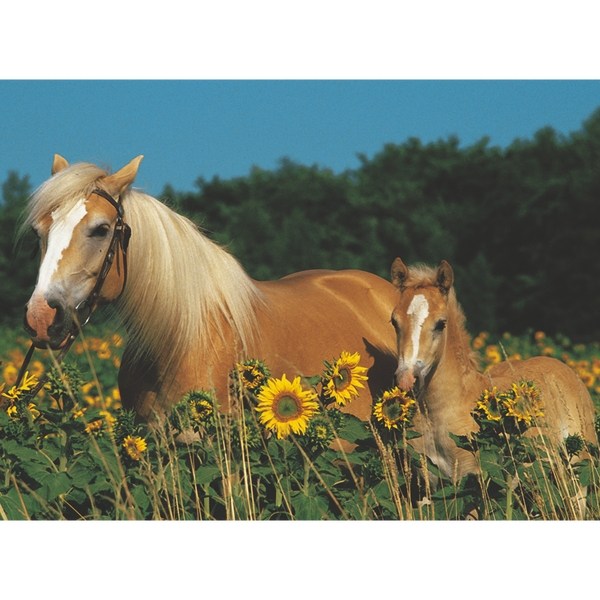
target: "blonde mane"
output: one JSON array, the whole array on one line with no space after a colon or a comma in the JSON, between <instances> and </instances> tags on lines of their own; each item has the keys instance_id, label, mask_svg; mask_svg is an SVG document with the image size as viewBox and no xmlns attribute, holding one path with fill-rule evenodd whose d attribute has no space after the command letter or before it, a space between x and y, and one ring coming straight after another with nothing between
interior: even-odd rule
<instances>
[{"instance_id":1,"label":"blonde mane","mask_svg":"<svg viewBox=\"0 0 600 600\"><path fill-rule=\"evenodd\" d=\"M448 313L449 331L452 331L452 323L457 333L454 342L456 347L452 349L460 356L462 362L469 368L480 370L480 357L478 353L471 348L471 338L466 330L465 325L466 318L462 309L456 298L454 287L449 291L448 302L449 315ZM416 288L432 286L436 286L437 268L432 268L423 264L417 264L408 267L409 277L403 285L407 288Z\"/></svg>"},{"instance_id":2,"label":"blonde mane","mask_svg":"<svg viewBox=\"0 0 600 600\"><path fill-rule=\"evenodd\" d=\"M124 291L116 306L128 333L128 355L134 361L153 361L166 356L166 371L176 365L192 347L210 346L215 330L223 337L222 324L224 319L231 327L244 352L255 340L257 333L255 316L257 308L265 303L261 293L233 256L203 235L194 223L173 211L156 199L135 189L127 189L122 196L126 222L131 226L132 232L128 253L128 280ZM82 197L90 195L94 188L102 186L100 180L110 174L106 170L88 163L76 163L59 172L39 187L30 200L19 235L56 208L66 203L75 203Z\"/></svg>"}]
</instances>

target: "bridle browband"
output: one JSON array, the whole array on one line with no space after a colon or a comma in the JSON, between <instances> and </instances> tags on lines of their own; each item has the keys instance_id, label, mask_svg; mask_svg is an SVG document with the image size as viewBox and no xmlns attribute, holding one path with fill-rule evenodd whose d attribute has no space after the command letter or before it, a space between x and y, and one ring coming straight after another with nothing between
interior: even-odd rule
<instances>
[{"instance_id":1,"label":"bridle browband","mask_svg":"<svg viewBox=\"0 0 600 600\"><path fill-rule=\"evenodd\" d=\"M65 357L77 336L80 329L88 323L102 288L115 259L117 256L117 271L120 276L120 265L117 250L120 246L123 262L123 270L124 276L122 289L118 297L122 294L127 282L127 251L131 234L131 228L124 220L124 210L120 196L118 202L107 192L99 188L95 188L90 195L96 194L109 202L117 210L117 217L111 241L106 253L96 282L88 297L79 303L75 308L76 316L76 326L71 332L68 339L57 358L59 364ZM19 386L22 380L35 348L32 344L22 365L15 386ZM41 378L33 392L34 398L45 384L48 374Z\"/></svg>"}]
</instances>

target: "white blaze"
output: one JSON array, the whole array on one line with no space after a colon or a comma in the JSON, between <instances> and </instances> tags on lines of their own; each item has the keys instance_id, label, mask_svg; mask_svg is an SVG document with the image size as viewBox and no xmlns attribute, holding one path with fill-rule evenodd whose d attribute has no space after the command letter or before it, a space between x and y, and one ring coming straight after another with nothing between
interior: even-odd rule
<instances>
[{"instance_id":1,"label":"white blaze","mask_svg":"<svg viewBox=\"0 0 600 600\"><path fill-rule=\"evenodd\" d=\"M40 268L38 282L36 287L36 291L43 294L47 290L58 267L58 264L65 250L68 248L75 228L81 221L87 213L85 205L86 200L81 198L71 210L67 212L62 208L57 208L51 215L53 221L48 234L48 243L47 250Z\"/></svg>"},{"instance_id":2,"label":"white blaze","mask_svg":"<svg viewBox=\"0 0 600 600\"><path fill-rule=\"evenodd\" d=\"M424 295L420 294L414 296L408 309L407 314L412 316L412 321L413 327L411 336L413 348L413 355L407 365L409 368L414 366L418 357L420 336L422 327L425 320L429 314L428 306L428 302Z\"/></svg>"}]
</instances>

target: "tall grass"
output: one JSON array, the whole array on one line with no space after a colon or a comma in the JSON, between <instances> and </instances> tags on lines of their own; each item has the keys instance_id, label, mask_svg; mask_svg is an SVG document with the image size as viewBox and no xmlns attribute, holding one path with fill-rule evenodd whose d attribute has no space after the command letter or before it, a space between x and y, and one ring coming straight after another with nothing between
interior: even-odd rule
<instances>
[{"instance_id":1,"label":"tall grass","mask_svg":"<svg viewBox=\"0 0 600 600\"><path fill-rule=\"evenodd\" d=\"M38 398L27 397L27 390L14 390L11 378L28 344L23 340L4 338L0 350L3 361L5 410L0 412L0 519L89 520L417 520L463 519L508 520L575 520L600 518L598 450L592 446L570 454L565 446L556 447L543 437L529 438L511 431L506 437L483 427L475 438L456 438L456 443L477 453L482 471L454 482L442 476L434 464L412 450L411 441L416 435L408 420L397 429L384 427L375 419L363 422L324 402L325 373L303 381L303 389L312 391L322 407L303 432L279 437L259 419L257 390L245 387L239 373L232 373L230 393L239 408L233 415L222 415L210 391L195 391L180 400L169 419L151 427L135 422L134 415L122 410L115 390L116 372L122 346L120 337L97 334L81 342L81 351L68 358L62 366L52 365L52 356L41 356L45 371L51 370L50 382ZM529 351L560 345L562 353L578 352L579 369L587 359L592 375L595 347L585 359L582 352L532 334L531 339L503 338L503 345ZM479 348L488 362L493 353L484 345ZM355 446L349 454L343 450L340 439ZM426 471L435 474L438 484L424 476Z\"/></svg>"}]
</instances>

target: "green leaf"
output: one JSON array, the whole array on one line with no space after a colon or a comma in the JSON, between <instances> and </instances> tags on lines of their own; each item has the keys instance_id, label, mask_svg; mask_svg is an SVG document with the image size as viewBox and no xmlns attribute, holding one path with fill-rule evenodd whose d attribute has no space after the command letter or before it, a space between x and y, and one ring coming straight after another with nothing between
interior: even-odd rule
<instances>
[{"instance_id":1,"label":"green leaf","mask_svg":"<svg viewBox=\"0 0 600 600\"><path fill-rule=\"evenodd\" d=\"M339 437L351 443L356 443L359 441L368 439L373 436L366 423L360 420L352 414L345 414L345 421L343 427L338 432Z\"/></svg>"},{"instance_id":2,"label":"green leaf","mask_svg":"<svg viewBox=\"0 0 600 600\"><path fill-rule=\"evenodd\" d=\"M36 491L42 498L50 502L57 498L58 496L67 492L72 487L72 481L70 476L65 472L55 472L53 473L47 473L40 476L38 481L42 484Z\"/></svg>"},{"instance_id":3,"label":"green leaf","mask_svg":"<svg viewBox=\"0 0 600 600\"><path fill-rule=\"evenodd\" d=\"M0 504L8 520L24 520L31 517L35 510L37 503L32 503L29 494L22 493L20 497L15 487L13 487L5 494L0 494Z\"/></svg>"},{"instance_id":4,"label":"green leaf","mask_svg":"<svg viewBox=\"0 0 600 600\"><path fill-rule=\"evenodd\" d=\"M468 436L464 435L459 436L454 434L450 432L449 435L454 441L457 447L465 450L473 452L473 443Z\"/></svg>"},{"instance_id":5,"label":"green leaf","mask_svg":"<svg viewBox=\"0 0 600 600\"><path fill-rule=\"evenodd\" d=\"M294 510L294 515L297 520L321 520L327 514L328 506L327 500L320 496L305 495L302 491L292 494L291 503Z\"/></svg>"},{"instance_id":6,"label":"green leaf","mask_svg":"<svg viewBox=\"0 0 600 600\"><path fill-rule=\"evenodd\" d=\"M195 481L197 485L204 485L202 484L210 483L216 479L223 477L221 471L217 466L206 466L202 465L196 470L195 477Z\"/></svg>"},{"instance_id":7,"label":"green leaf","mask_svg":"<svg viewBox=\"0 0 600 600\"><path fill-rule=\"evenodd\" d=\"M321 379L321 377L317 375L318 376L308 377L302 378L302 379L308 386L315 387L320 383Z\"/></svg>"}]
</instances>

